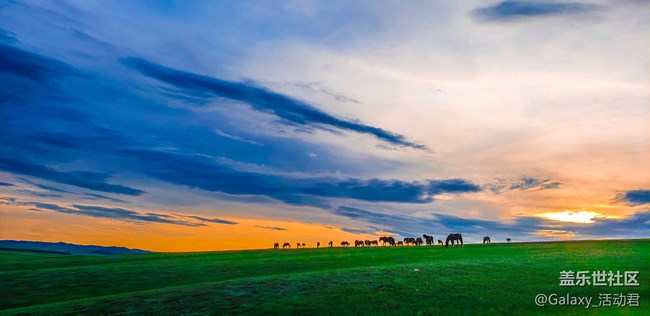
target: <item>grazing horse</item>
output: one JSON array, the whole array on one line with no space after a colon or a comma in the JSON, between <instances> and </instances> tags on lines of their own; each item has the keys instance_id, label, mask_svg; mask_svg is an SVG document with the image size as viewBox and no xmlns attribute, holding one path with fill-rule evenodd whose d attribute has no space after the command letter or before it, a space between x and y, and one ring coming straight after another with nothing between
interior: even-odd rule
<instances>
[{"instance_id":1,"label":"grazing horse","mask_svg":"<svg viewBox=\"0 0 650 316\"><path fill-rule=\"evenodd\" d=\"M346 241L343 241L340 243L342 247L347 247L351 244L350 243Z\"/></svg>"},{"instance_id":2,"label":"grazing horse","mask_svg":"<svg viewBox=\"0 0 650 316\"><path fill-rule=\"evenodd\" d=\"M404 244L404 242L402 241L398 241L397 244L397 246L403 246Z\"/></svg>"},{"instance_id":3,"label":"grazing horse","mask_svg":"<svg viewBox=\"0 0 650 316\"><path fill-rule=\"evenodd\" d=\"M317 248L321 247L320 246L320 242L317 242Z\"/></svg>"},{"instance_id":4,"label":"grazing horse","mask_svg":"<svg viewBox=\"0 0 650 316\"><path fill-rule=\"evenodd\" d=\"M355 240L355 247L363 247L364 245L364 241L360 240Z\"/></svg>"},{"instance_id":5,"label":"grazing horse","mask_svg":"<svg viewBox=\"0 0 650 316\"><path fill-rule=\"evenodd\" d=\"M422 239L423 238L418 238L420 237L416 238L415 243L416 246L419 246L423 244L424 243Z\"/></svg>"},{"instance_id":6,"label":"grazing horse","mask_svg":"<svg viewBox=\"0 0 650 316\"><path fill-rule=\"evenodd\" d=\"M371 245L379 246L378 245L378 241L377 240L373 240L369 242L371 243Z\"/></svg>"},{"instance_id":7,"label":"grazing horse","mask_svg":"<svg viewBox=\"0 0 650 316\"><path fill-rule=\"evenodd\" d=\"M428 236L430 235L423 234L423 236L425 240L427 245L432 245L434 240L433 237L434 236Z\"/></svg>"},{"instance_id":8,"label":"grazing horse","mask_svg":"<svg viewBox=\"0 0 650 316\"><path fill-rule=\"evenodd\" d=\"M333 241L330 241L328 244L331 249L333 246Z\"/></svg>"},{"instance_id":9,"label":"grazing horse","mask_svg":"<svg viewBox=\"0 0 650 316\"><path fill-rule=\"evenodd\" d=\"M274 249L279 249L279 243L275 242L277 243L274 243Z\"/></svg>"},{"instance_id":10,"label":"grazing horse","mask_svg":"<svg viewBox=\"0 0 650 316\"><path fill-rule=\"evenodd\" d=\"M404 238L404 242L407 246L408 245L412 243L415 243L415 238L406 237L408 238Z\"/></svg>"},{"instance_id":11,"label":"grazing horse","mask_svg":"<svg viewBox=\"0 0 650 316\"><path fill-rule=\"evenodd\" d=\"M290 248L290 244L286 242L285 242L282 247L283 248Z\"/></svg>"},{"instance_id":12,"label":"grazing horse","mask_svg":"<svg viewBox=\"0 0 650 316\"><path fill-rule=\"evenodd\" d=\"M438 245L444 245L444 244L442 240L438 240Z\"/></svg>"},{"instance_id":13,"label":"grazing horse","mask_svg":"<svg viewBox=\"0 0 650 316\"><path fill-rule=\"evenodd\" d=\"M483 244L487 243L491 243L490 237L489 236L485 236L484 238L483 236Z\"/></svg>"},{"instance_id":14,"label":"grazing horse","mask_svg":"<svg viewBox=\"0 0 650 316\"><path fill-rule=\"evenodd\" d=\"M386 246L386 242L387 243L391 246L396 246L395 241L396 240L392 237L380 237L379 240L383 242L383 246Z\"/></svg>"},{"instance_id":15,"label":"grazing horse","mask_svg":"<svg viewBox=\"0 0 650 316\"><path fill-rule=\"evenodd\" d=\"M445 247L447 247L449 246L449 242L451 241L452 247L458 246L458 242L462 248L463 246L463 244L462 235L458 233L451 233L453 234L449 234L447 238L445 243ZM454 243L456 240L456 245L454 245Z\"/></svg>"},{"instance_id":16,"label":"grazing horse","mask_svg":"<svg viewBox=\"0 0 650 316\"><path fill-rule=\"evenodd\" d=\"M370 247L372 242L369 240L365 240L364 242L365 246Z\"/></svg>"},{"instance_id":17,"label":"grazing horse","mask_svg":"<svg viewBox=\"0 0 650 316\"><path fill-rule=\"evenodd\" d=\"M299 243L297 243L297 248L300 248L301 244Z\"/></svg>"},{"instance_id":18,"label":"grazing horse","mask_svg":"<svg viewBox=\"0 0 650 316\"><path fill-rule=\"evenodd\" d=\"M506 240L509 244L511 242L511 238L507 238Z\"/></svg>"}]
</instances>

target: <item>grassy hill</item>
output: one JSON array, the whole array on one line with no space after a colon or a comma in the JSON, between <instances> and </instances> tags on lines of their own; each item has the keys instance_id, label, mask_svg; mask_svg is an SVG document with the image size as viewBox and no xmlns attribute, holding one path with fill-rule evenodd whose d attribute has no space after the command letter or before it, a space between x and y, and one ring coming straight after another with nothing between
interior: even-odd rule
<instances>
[{"instance_id":1,"label":"grassy hill","mask_svg":"<svg viewBox=\"0 0 650 316\"><path fill-rule=\"evenodd\" d=\"M613 314L650 315L650 239L625 241L589 241L554 243L467 245L463 248L423 247L272 250L168 254L161 253L121 256L73 256L50 253L31 253L0 250L0 286L4 293L0 303L1 314L64 314L147 313L170 314L186 313L241 314L292 314L299 313L344 315L348 314L443 315L468 314L494 315L513 314ZM589 270L640 271L638 287L559 287L559 273L564 270ZM582 306L535 306L534 299L538 293L559 293L593 297L593 304L598 305L599 293L640 293L639 307L603 307L586 309Z\"/></svg>"}]
</instances>

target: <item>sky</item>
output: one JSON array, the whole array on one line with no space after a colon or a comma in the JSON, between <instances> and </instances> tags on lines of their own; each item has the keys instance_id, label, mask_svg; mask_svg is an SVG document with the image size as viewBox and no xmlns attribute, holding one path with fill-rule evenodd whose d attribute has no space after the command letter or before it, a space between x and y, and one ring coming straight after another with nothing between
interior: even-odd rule
<instances>
[{"instance_id":1,"label":"sky","mask_svg":"<svg viewBox=\"0 0 650 316\"><path fill-rule=\"evenodd\" d=\"M495 242L650 237L650 1L328 1L280 1L0 1L0 239L45 241L130 247L158 251L200 251L267 248L277 241L308 244L373 239L383 236L418 237L427 234L443 240L450 233L462 233L466 243L478 243L487 235Z\"/></svg>"}]
</instances>

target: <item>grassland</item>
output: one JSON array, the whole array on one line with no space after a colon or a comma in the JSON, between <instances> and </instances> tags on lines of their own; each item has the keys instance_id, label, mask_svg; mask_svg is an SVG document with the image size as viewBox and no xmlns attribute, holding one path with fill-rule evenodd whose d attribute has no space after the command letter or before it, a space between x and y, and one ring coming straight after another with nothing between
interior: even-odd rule
<instances>
[{"instance_id":1,"label":"grassland","mask_svg":"<svg viewBox=\"0 0 650 316\"><path fill-rule=\"evenodd\" d=\"M434 315L476 314L483 315L531 314L650 315L650 239L625 241L593 241L554 243L467 245L463 248L423 247L274 250L110 256L68 256L50 253L34 253L0 250L0 314L106 314L111 313L134 314L316 314L347 315L351 314ZM559 273L563 270L601 270L640 271L640 287L559 287ZM597 305L599 293L640 293L639 307L603 307L586 309L581 306L535 306L534 299L538 293L559 293L593 297Z\"/></svg>"}]
</instances>

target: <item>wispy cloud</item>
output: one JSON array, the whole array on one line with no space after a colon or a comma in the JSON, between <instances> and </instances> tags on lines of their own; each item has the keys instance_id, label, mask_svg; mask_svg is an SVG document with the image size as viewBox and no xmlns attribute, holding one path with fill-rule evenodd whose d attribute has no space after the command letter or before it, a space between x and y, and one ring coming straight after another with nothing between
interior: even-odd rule
<instances>
[{"instance_id":1,"label":"wispy cloud","mask_svg":"<svg viewBox=\"0 0 650 316\"><path fill-rule=\"evenodd\" d=\"M523 191L528 190L537 190L556 189L560 188L562 183L557 181L551 181L551 179L541 179L530 177L525 176L519 179L508 179L496 178L494 182L486 184L483 187L491 191L496 194L499 194L505 191L515 190L519 190Z\"/></svg>"},{"instance_id":2,"label":"wispy cloud","mask_svg":"<svg viewBox=\"0 0 650 316\"><path fill-rule=\"evenodd\" d=\"M184 216L186 217L198 220L204 222L216 223L221 224L232 225L239 224L236 222L230 221L222 219L216 218L209 218L198 216Z\"/></svg>"},{"instance_id":3,"label":"wispy cloud","mask_svg":"<svg viewBox=\"0 0 650 316\"><path fill-rule=\"evenodd\" d=\"M525 1L509 0L503 1L491 6L474 10L472 14L480 20L493 21L506 21L517 20L536 17L578 14L593 11L599 7L591 4L586 4L575 2L560 2L540 0L541 1Z\"/></svg>"},{"instance_id":4,"label":"wispy cloud","mask_svg":"<svg viewBox=\"0 0 650 316\"><path fill-rule=\"evenodd\" d=\"M68 172L60 171L47 167L22 161L18 161L10 158L0 157L0 170L2 170L43 179L51 181L99 191L136 196L144 193L144 191L121 185L111 184L106 181L110 175L97 172L77 171Z\"/></svg>"},{"instance_id":5,"label":"wispy cloud","mask_svg":"<svg viewBox=\"0 0 650 316\"><path fill-rule=\"evenodd\" d=\"M280 227L266 226L260 226L256 225L255 227L265 229L273 230L284 231L288 229Z\"/></svg>"},{"instance_id":6,"label":"wispy cloud","mask_svg":"<svg viewBox=\"0 0 650 316\"><path fill-rule=\"evenodd\" d=\"M177 218L171 215L151 212L139 212L122 208L107 207L99 206L75 204L71 206L64 206L57 204L32 201L20 201L14 198L0 198L0 204L20 206L31 206L39 210L45 210L74 215L86 216L111 219L125 222L148 223L161 223L195 227L200 226L205 226L205 224L188 222Z\"/></svg>"},{"instance_id":7,"label":"wispy cloud","mask_svg":"<svg viewBox=\"0 0 650 316\"><path fill-rule=\"evenodd\" d=\"M125 58L121 61L127 66L140 72L145 75L162 81L182 89L186 89L190 93L210 93L217 96L246 103L259 111L273 114L282 119L297 125L320 125L372 135L384 141L397 145L421 149L428 149L425 145L419 144L409 141L402 135L391 132L355 121L346 120L334 117L302 101L248 83L228 81L170 68L139 58Z\"/></svg>"}]
</instances>

